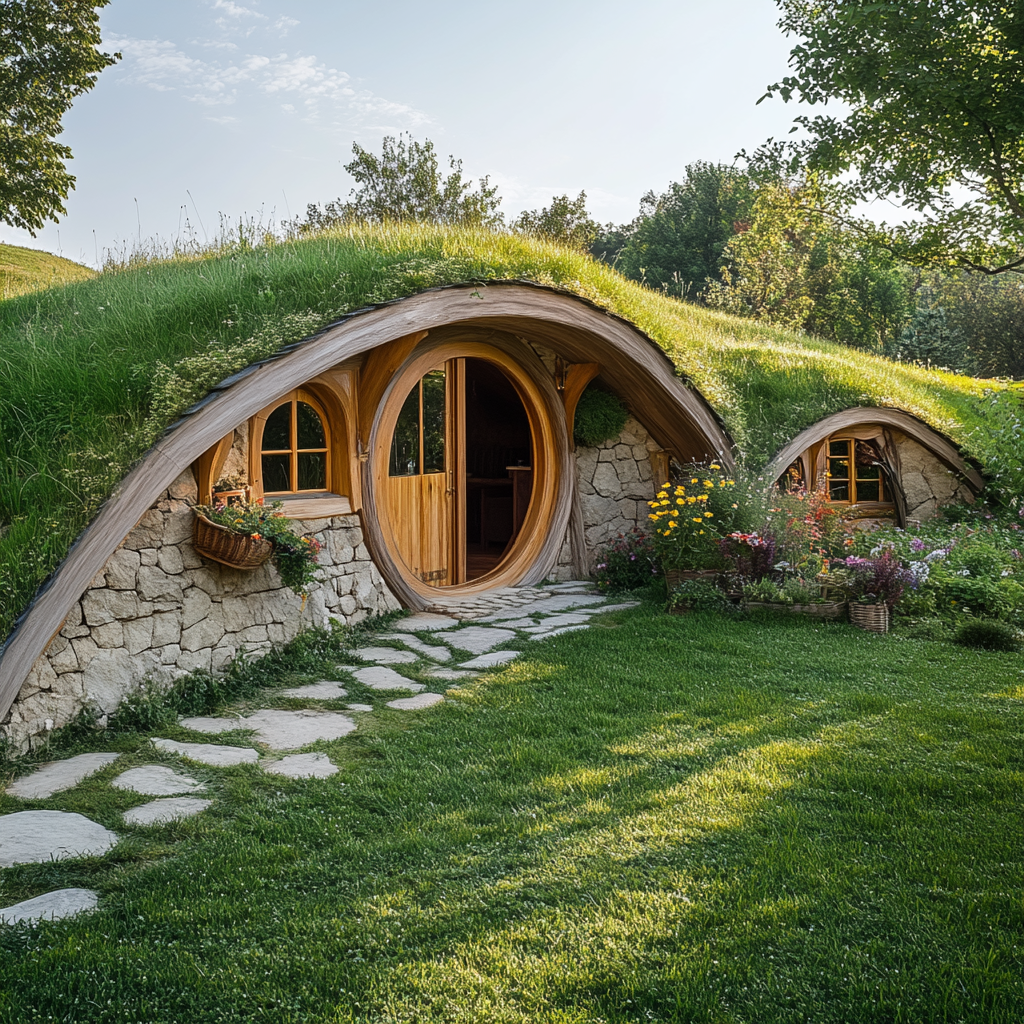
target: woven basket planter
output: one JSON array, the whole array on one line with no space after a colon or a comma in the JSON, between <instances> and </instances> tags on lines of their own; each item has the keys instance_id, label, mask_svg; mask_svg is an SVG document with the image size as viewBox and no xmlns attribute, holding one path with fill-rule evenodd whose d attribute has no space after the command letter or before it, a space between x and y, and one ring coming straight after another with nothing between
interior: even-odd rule
<instances>
[{"instance_id":1,"label":"woven basket planter","mask_svg":"<svg viewBox=\"0 0 1024 1024\"><path fill-rule=\"evenodd\" d=\"M841 617L845 606L845 602L829 602L803 605L768 602L746 602L743 607L748 610L759 609L767 609L792 614L800 614L823 619L837 619Z\"/></svg>"},{"instance_id":2,"label":"woven basket planter","mask_svg":"<svg viewBox=\"0 0 1024 1024\"><path fill-rule=\"evenodd\" d=\"M202 515L197 514L194 522L193 539L193 547L201 556L236 569L253 569L264 563L272 555L274 548L270 540L235 533L227 528L211 522Z\"/></svg>"},{"instance_id":3,"label":"woven basket planter","mask_svg":"<svg viewBox=\"0 0 1024 1024\"><path fill-rule=\"evenodd\" d=\"M667 590L671 593L683 580L702 580L716 586L720 574L720 570L710 569L680 570L673 569L665 571L665 575Z\"/></svg>"},{"instance_id":4,"label":"woven basket planter","mask_svg":"<svg viewBox=\"0 0 1024 1024\"><path fill-rule=\"evenodd\" d=\"M852 624L861 629L879 633L888 633L890 613L888 606L884 604L867 605L851 602L849 606L849 617Z\"/></svg>"}]
</instances>

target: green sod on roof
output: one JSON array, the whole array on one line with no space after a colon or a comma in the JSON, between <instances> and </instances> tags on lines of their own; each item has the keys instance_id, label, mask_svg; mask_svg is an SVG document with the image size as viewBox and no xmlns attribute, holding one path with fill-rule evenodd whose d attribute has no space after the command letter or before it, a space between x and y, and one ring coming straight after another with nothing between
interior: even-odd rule
<instances>
[{"instance_id":1,"label":"green sod on roof","mask_svg":"<svg viewBox=\"0 0 1024 1024\"><path fill-rule=\"evenodd\" d=\"M825 416L854 405L885 405L905 410L947 434L988 468L1023 464L1011 417L1018 400L1006 387L901 365L803 335L711 312L646 290L585 255L521 236L416 225L345 230L306 240L218 250L216 254L138 264L0 303L0 638L8 634L18 616L125 473L179 414L229 374L319 329L349 311L444 285L473 281L525 279L570 290L633 322L659 344L718 412L737 446L737 459L756 472L796 433Z\"/></svg>"}]
</instances>

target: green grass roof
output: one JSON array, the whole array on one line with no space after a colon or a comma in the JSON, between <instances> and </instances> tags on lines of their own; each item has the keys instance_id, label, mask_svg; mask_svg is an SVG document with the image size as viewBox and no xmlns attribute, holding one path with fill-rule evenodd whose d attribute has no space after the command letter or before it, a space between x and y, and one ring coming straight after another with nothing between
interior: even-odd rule
<instances>
[{"instance_id":1,"label":"green grass roof","mask_svg":"<svg viewBox=\"0 0 1024 1024\"><path fill-rule=\"evenodd\" d=\"M718 412L737 445L739 460L755 471L798 432L824 416L854 405L892 406L912 413L955 440L983 465L1020 465L1019 435L992 429L1011 390L1001 385L904 366L806 336L715 313L646 290L586 256L519 236L419 226L351 230L257 248L235 246L200 258L148 262L0 302L0 636L6 636L17 617L110 492L166 425L228 374L312 333L349 311L442 285L491 280L526 279L570 290L633 322L659 344Z\"/></svg>"}]
</instances>

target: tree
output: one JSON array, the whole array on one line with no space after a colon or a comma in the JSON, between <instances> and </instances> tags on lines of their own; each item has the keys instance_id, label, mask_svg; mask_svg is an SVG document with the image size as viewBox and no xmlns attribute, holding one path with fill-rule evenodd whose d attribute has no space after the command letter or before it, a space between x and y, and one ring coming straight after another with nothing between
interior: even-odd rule
<instances>
[{"instance_id":1,"label":"tree","mask_svg":"<svg viewBox=\"0 0 1024 1024\"><path fill-rule=\"evenodd\" d=\"M790 171L802 166L831 186L846 205L874 197L895 197L921 216L904 226L874 228L861 221L861 229L901 259L919 265L969 268L991 274L1024 269L1024 5L998 0L777 0L783 13L779 25L786 35L800 37L789 58L794 73L770 87L762 100L775 95L815 105L837 100L851 108L847 116L797 116L793 132L805 128L808 138L785 146ZM763 157L780 144L770 142L758 152Z\"/></svg>"},{"instance_id":2,"label":"tree","mask_svg":"<svg viewBox=\"0 0 1024 1024\"><path fill-rule=\"evenodd\" d=\"M63 202L76 183L64 164L73 156L69 147L55 141L63 130L61 119L75 98L94 87L99 72L121 57L99 51L100 34L97 11L110 0L0 0L0 207L0 221L35 233L47 222L66 212Z\"/></svg>"},{"instance_id":3,"label":"tree","mask_svg":"<svg viewBox=\"0 0 1024 1024\"><path fill-rule=\"evenodd\" d=\"M709 278L717 278L721 270L723 251L739 225L749 220L753 203L752 184L746 174L732 167L700 161L688 165L683 182L672 182L665 193L657 195L652 191L642 196L640 214L618 256L617 266L625 275L677 296L698 296Z\"/></svg>"},{"instance_id":4,"label":"tree","mask_svg":"<svg viewBox=\"0 0 1024 1024\"><path fill-rule=\"evenodd\" d=\"M524 212L511 223L513 231L558 242L569 247L587 251L597 238L601 230L600 225L591 218L586 208L586 193L582 190L576 200L570 200L567 194L554 197L550 207Z\"/></svg>"},{"instance_id":5,"label":"tree","mask_svg":"<svg viewBox=\"0 0 1024 1024\"><path fill-rule=\"evenodd\" d=\"M472 191L472 182L462 179L462 162L450 155L448 176L440 172L433 144L428 139L422 144L401 135L397 138L384 137L380 158L354 142L354 159L344 167L359 185L351 191L348 203L339 199L321 208L318 203L308 205L306 220L297 226L301 233L313 232L339 223L368 222L376 223L410 221L495 227L503 221L497 209L502 200L487 176L479 180L479 191Z\"/></svg>"}]
</instances>

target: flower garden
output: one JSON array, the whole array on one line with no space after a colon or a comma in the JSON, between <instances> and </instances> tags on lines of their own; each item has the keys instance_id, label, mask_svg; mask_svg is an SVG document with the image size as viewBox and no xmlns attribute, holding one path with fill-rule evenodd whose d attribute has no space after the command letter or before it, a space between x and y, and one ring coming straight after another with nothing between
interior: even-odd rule
<instances>
[{"instance_id":1,"label":"flower garden","mask_svg":"<svg viewBox=\"0 0 1024 1024\"><path fill-rule=\"evenodd\" d=\"M881 632L893 627L923 638L954 639L972 646L1016 649L1024 626L1024 507L947 506L935 520L902 528L891 524L865 528L818 492L766 492L759 480L737 480L715 463L686 466L675 481L665 483L650 503L650 530L621 535L609 546L595 568L599 585L605 589L632 589L665 576L669 611L683 612L698 608L732 614L768 609L830 618L847 617L856 625Z\"/></svg>"}]
</instances>

